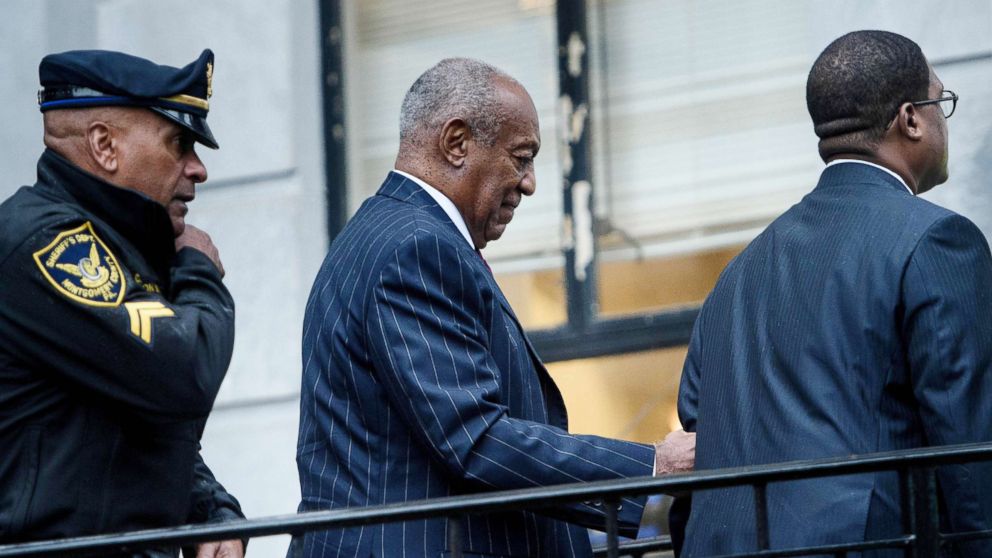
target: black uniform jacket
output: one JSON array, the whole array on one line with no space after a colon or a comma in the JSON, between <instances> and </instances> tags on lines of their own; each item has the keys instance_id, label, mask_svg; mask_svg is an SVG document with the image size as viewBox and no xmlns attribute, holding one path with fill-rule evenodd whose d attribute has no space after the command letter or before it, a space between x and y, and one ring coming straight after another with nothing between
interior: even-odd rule
<instances>
[{"instance_id":1,"label":"black uniform jacket","mask_svg":"<svg viewBox=\"0 0 992 558\"><path fill-rule=\"evenodd\" d=\"M234 303L209 257L189 247L176 254L169 216L162 206L143 195L102 182L49 150L39 160L37 185L22 188L0 206L0 543L159 527L242 516L237 501L221 487L199 457L199 438L231 358L234 332Z\"/></svg>"}]
</instances>

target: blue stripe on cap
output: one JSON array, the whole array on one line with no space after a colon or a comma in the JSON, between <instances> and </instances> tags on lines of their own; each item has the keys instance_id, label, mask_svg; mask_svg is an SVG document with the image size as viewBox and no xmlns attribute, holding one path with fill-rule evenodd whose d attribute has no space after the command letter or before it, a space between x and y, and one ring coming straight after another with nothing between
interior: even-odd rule
<instances>
[{"instance_id":1,"label":"blue stripe on cap","mask_svg":"<svg viewBox=\"0 0 992 558\"><path fill-rule=\"evenodd\" d=\"M72 106L81 106L116 105L136 105L140 104L133 99L128 97L114 96L104 96L102 97L88 97L67 99L48 101L39 105L41 110L67 107Z\"/></svg>"}]
</instances>

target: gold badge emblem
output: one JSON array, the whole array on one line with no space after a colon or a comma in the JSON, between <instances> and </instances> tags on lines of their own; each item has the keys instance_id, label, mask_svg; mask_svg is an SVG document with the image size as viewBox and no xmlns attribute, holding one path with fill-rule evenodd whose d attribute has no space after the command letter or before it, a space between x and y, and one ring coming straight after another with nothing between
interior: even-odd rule
<instances>
[{"instance_id":1,"label":"gold badge emblem","mask_svg":"<svg viewBox=\"0 0 992 558\"><path fill-rule=\"evenodd\" d=\"M212 97L212 85L213 67L212 63L208 62L206 66L207 93L207 98Z\"/></svg>"},{"instance_id":2,"label":"gold badge emblem","mask_svg":"<svg viewBox=\"0 0 992 558\"><path fill-rule=\"evenodd\" d=\"M56 289L59 293L74 301L93 306L112 307L119 306L125 294L126 283L117 260L103 241L96 235L90 222L86 222L82 226L60 233L49 245L33 254L34 260L44 276Z\"/></svg>"}]
</instances>

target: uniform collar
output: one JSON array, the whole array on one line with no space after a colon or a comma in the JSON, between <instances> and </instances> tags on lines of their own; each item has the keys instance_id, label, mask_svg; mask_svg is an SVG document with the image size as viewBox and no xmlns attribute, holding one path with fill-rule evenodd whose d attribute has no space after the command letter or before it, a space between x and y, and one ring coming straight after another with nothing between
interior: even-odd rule
<instances>
[{"instance_id":1,"label":"uniform collar","mask_svg":"<svg viewBox=\"0 0 992 558\"><path fill-rule=\"evenodd\" d=\"M51 149L46 149L38 163L38 186L57 195L60 190L66 194L87 212L105 223L137 247L144 256L166 265L171 262L175 252L175 243L170 217L162 205L138 192L113 185L79 168Z\"/></svg>"}]
</instances>

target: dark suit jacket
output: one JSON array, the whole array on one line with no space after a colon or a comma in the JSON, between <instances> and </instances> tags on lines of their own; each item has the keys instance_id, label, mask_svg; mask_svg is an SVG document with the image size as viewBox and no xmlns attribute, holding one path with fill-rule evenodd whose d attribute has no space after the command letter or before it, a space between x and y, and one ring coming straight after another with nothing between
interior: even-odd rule
<instances>
[{"instance_id":1,"label":"dark suit jacket","mask_svg":"<svg viewBox=\"0 0 992 558\"><path fill-rule=\"evenodd\" d=\"M334 242L314 284L306 310L303 341L303 387L297 460L303 495L300 511L384 504L478 492L651 474L654 455L651 446L567 433L566 407L486 265L434 200L417 184L392 172L375 197L368 199ZM585 529L533 513L515 512L468 517L464 522L466 550L481 556L588 556L591 550ZM442 518L317 533L304 538L304 556L442 556L446 549L447 519ZM602 527L604 510L592 504L548 511L557 517ZM620 516L628 534L634 533L642 512L643 500L623 500Z\"/></svg>"},{"instance_id":2,"label":"dark suit jacket","mask_svg":"<svg viewBox=\"0 0 992 558\"><path fill-rule=\"evenodd\" d=\"M694 330L680 388L679 411L685 429L698 431L696 468L708 469L992 440L992 265L988 245L980 231L968 219L913 196L891 174L864 164L842 163L825 169L815 190L771 224L727 267L702 309ZM773 548L897 536L902 530L897 476L893 472L774 484L768 486L770 537ZM754 509L750 488L701 492L694 495L683 556L697 556L755 550ZM943 469L938 480L946 509L945 528L957 530L992 528L989 467L974 465ZM971 556L990 555L987 542L961 554Z\"/></svg>"}]
</instances>

